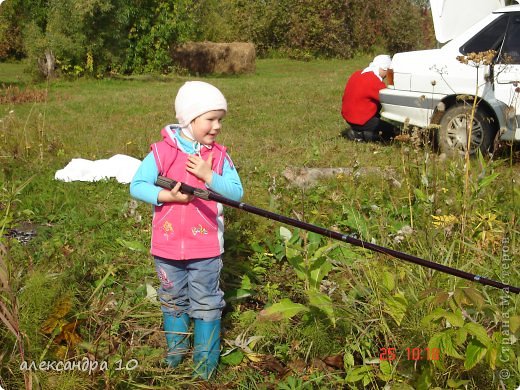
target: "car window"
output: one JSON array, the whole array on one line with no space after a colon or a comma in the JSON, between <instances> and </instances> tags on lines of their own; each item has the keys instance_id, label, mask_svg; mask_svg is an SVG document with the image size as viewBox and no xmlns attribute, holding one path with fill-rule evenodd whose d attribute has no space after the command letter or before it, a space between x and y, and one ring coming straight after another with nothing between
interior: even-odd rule
<instances>
[{"instance_id":1,"label":"car window","mask_svg":"<svg viewBox=\"0 0 520 390\"><path fill-rule=\"evenodd\" d=\"M510 18L508 26L500 56L499 62L507 63L520 64L520 14L513 14Z\"/></svg>"},{"instance_id":2,"label":"car window","mask_svg":"<svg viewBox=\"0 0 520 390\"><path fill-rule=\"evenodd\" d=\"M476 53L483 52L490 50L498 50L503 40L504 34L507 28L508 15L503 15L484 28L479 33L475 35L460 48L461 53L466 54L474 52Z\"/></svg>"}]
</instances>

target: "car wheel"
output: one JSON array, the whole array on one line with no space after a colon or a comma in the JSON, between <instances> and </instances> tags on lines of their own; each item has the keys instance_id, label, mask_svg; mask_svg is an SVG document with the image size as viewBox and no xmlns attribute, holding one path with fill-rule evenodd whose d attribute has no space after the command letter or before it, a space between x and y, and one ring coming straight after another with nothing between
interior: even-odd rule
<instances>
[{"instance_id":1,"label":"car wheel","mask_svg":"<svg viewBox=\"0 0 520 390\"><path fill-rule=\"evenodd\" d=\"M459 104L449 108L441 120L438 135L438 143L440 152L449 155L461 155L465 154L468 144L469 123L471 116L472 107L467 105ZM491 122L492 119L482 110L477 108L474 115L471 131L470 154L474 155L479 148L483 154L487 154L490 150L495 134L495 130Z\"/></svg>"}]
</instances>

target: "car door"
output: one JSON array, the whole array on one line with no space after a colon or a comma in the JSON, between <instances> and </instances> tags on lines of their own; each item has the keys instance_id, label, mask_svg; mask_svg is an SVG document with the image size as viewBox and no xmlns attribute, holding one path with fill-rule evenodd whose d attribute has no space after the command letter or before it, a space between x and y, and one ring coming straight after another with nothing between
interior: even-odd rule
<instances>
[{"instance_id":1,"label":"car door","mask_svg":"<svg viewBox=\"0 0 520 390\"><path fill-rule=\"evenodd\" d=\"M513 110L506 114L509 129L516 130L517 138L520 136L520 76L520 12L510 13L506 32L503 43L498 56L496 65L494 66L495 92L496 99L503 102Z\"/></svg>"}]
</instances>

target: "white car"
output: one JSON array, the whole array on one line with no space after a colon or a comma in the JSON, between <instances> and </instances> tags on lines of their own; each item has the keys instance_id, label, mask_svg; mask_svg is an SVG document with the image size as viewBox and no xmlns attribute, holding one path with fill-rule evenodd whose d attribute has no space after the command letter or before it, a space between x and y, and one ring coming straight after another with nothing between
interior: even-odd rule
<instances>
[{"instance_id":1,"label":"white car","mask_svg":"<svg viewBox=\"0 0 520 390\"><path fill-rule=\"evenodd\" d=\"M504 0L430 0L437 41L445 45L438 49L398 53L392 57L392 70L388 78L389 86L380 91L383 118L393 121L423 128L435 128L436 143L441 152L449 154L465 153L468 146L468 135L471 131L470 153L475 153L479 149L485 153L491 150L497 133L500 139L510 141L520 141L520 5L504 6ZM487 60L479 60L470 53L488 52ZM472 117L472 107L476 97L477 106Z\"/></svg>"}]
</instances>

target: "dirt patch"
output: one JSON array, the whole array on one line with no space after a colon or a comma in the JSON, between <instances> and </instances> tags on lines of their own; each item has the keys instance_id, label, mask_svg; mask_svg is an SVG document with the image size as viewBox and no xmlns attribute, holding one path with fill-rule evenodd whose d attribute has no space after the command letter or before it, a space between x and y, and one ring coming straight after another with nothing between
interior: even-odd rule
<instances>
[{"instance_id":1,"label":"dirt patch","mask_svg":"<svg viewBox=\"0 0 520 390\"><path fill-rule=\"evenodd\" d=\"M17 104L35 102L44 102L47 97L47 90L41 90L26 88L28 89L20 89L19 87L10 85L3 85L0 89L0 104Z\"/></svg>"},{"instance_id":2,"label":"dirt patch","mask_svg":"<svg viewBox=\"0 0 520 390\"><path fill-rule=\"evenodd\" d=\"M316 185L319 180L341 175L348 176L356 176L379 175L385 179L392 180L395 174L395 170L391 168L370 167L350 168L303 168L289 167L284 170L283 175L291 184L298 187L307 188Z\"/></svg>"}]
</instances>

